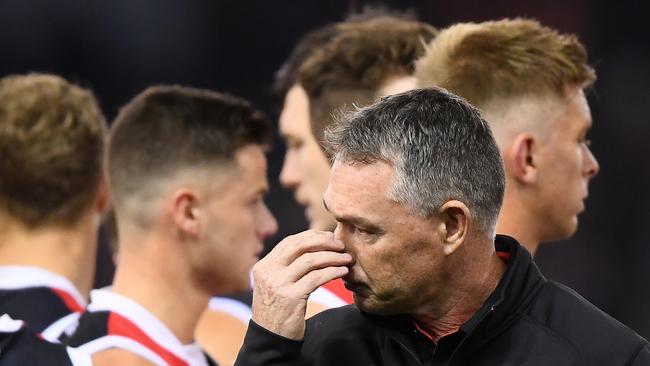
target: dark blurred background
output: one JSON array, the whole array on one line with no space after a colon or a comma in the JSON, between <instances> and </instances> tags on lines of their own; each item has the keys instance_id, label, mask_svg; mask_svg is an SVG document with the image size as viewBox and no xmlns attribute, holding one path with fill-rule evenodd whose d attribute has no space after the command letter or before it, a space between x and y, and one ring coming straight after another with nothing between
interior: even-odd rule
<instances>
[{"instance_id":1,"label":"dark blurred background","mask_svg":"<svg viewBox=\"0 0 650 366\"><path fill-rule=\"evenodd\" d=\"M114 118L120 106L150 84L175 83L232 92L250 100L276 121L279 108L269 93L273 73L283 61L300 35L317 26L342 19L347 13L377 2L348 0L312 1L253 1L55 0L0 0L0 76L35 71L56 73L94 90L108 118ZM650 229L650 163L650 122L647 110L650 105L650 34L642 1L567 1L559 2L514 0L480 1L462 0L430 1L389 1L383 3L393 9L413 9L421 19L441 28L460 21L479 21L517 16L532 17L563 32L576 33L588 48L591 62L597 69L599 80L589 98L594 120L592 134L593 150L601 165L600 175L592 182L586 212L582 215L579 231L572 239L542 246L537 256L538 263L548 277L571 286L599 307L648 338L650 334ZM278 141L270 155L269 174L272 192L267 201L280 222L280 232L268 244L273 246L280 238L306 228L302 209L296 206L290 192L280 189L277 180L285 147ZM107 250L102 245L96 282L99 287L110 283L112 268Z\"/></svg>"}]
</instances>

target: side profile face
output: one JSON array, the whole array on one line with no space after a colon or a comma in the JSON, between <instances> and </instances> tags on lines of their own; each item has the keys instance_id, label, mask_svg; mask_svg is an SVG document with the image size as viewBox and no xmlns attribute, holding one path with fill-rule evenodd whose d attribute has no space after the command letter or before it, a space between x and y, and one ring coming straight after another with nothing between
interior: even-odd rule
<instances>
[{"instance_id":1,"label":"side profile face","mask_svg":"<svg viewBox=\"0 0 650 366\"><path fill-rule=\"evenodd\" d=\"M535 161L537 165L539 178L536 195L540 210L541 218L548 223L544 229L543 241L557 240L569 237L576 231L578 223L577 217L585 208L584 200L588 197L588 186L590 181L599 172L599 165L589 148L589 142L586 136L592 124L590 111L583 91L579 88L568 89L564 112L554 121L550 121L548 135L541 145Z\"/></svg>"},{"instance_id":2,"label":"side profile face","mask_svg":"<svg viewBox=\"0 0 650 366\"><path fill-rule=\"evenodd\" d=\"M355 261L344 280L347 288L354 292L355 305L366 312L380 314L413 313L435 298L445 284L444 253L440 228L442 221L435 216L423 218L411 214L405 206L389 199L386 194L393 181L395 169L382 161L367 165L351 165L336 161L333 167L330 181L323 200L338 222L334 236L343 242Z\"/></svg>"},{"instance_id":3,"label":"side profile face","mask_svg":"<svg viewBox=\"0 0 650 366\"><path fill-rule=\"evenodd\" d=\"M192 260L194 264L196 277L201 283L206 284L213 294L223 294L244 291L250 288L250 270L258 260L263 250L263 240L277 231L277 222L267 208L263 199L268 187L266 175L266 160L262 147L255 145L247 145L236 152L233 166L220 167L223 178L214 180L210 187L204 190L203 201L199 203L199 235L200 249L194 251Z\"/></svg>"},{"instance_id":4,"label":"side profile face","mask_svg":"<svg viewBox=\"0 0 650 366\"><path fill-rule=\"evenodd\" d=\"M294 85L286 95L284 107L281 114L279 126L281 134L287 142L287 149L280 177L280 182L284 187L293 189L296 201L305 207L305 214L311 229L324 230L331 230L335 224L334 220L324 207L322 201L322 196L327 185L331 168L328 161L311 131L309 119L309 101L306 93L300 85Z\"/></svg>"}]
</instances>

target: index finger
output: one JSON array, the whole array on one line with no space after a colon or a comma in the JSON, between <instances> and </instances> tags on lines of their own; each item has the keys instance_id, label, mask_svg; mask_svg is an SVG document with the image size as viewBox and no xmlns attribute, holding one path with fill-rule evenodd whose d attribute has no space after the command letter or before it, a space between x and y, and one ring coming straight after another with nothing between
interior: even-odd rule
<instances>
[{"instance_id":1,"label":"index finger","mask_svg":"<svg viewBox=\"0 0 650 366\"><path fill-rule=\"evenodd\" d=\"M284 239L267 255L284 265L288 265L303 254L311 252L326 251L342 252L346 249L344 243L339 240L334 238L333 232L308 230L297 234L289 236Z\"/></svg>"}]
</instances>

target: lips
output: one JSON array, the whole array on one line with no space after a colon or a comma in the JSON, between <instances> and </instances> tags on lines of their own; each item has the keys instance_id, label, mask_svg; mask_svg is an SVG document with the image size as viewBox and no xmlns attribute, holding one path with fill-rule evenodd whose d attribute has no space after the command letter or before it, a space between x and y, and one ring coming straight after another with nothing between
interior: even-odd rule
<instances>
[{"instance_id":1,"label":"lips","mask_svg":"<svg viewBox=\"0 0 650 366\"><path fill-rule=\"evenodd\" d=\"M296 193L294 197L294 200L300 205L304 207L305 207L304 213L305 217L308 221L311 221L312 217L312 212L311 206L308 201L298 194Z\"/></svg>"},{"instance_id":2,"label":"lips","mask_svg":"<svg viewBox=\"0 0 650 366\"><path fill-rule=\"evenodd\" d=\"M264 246L262 245L260 245L258 249L254 252L254 256L256 259L256 261L260 259L262 255L264 250Z\"/></svg>"},{"instance_id":3,"label":"lips","mask_svg":"<svg viewBox=\"0 0 650 366\"><path fill-rule=\"evenodd\" d=\"M587 198L587 196L585 196L581 199L580 203L579 212L583 212L585 209L586 208L585 201Z\"/></svg>"},{"instance_id":4,"label":"lips","mask_svg":"<svg viewBox=\"0 0 650 366\"><path fill-rule=\"evenodd\" d=\"M297 189L294 193L294 198L297 203L304 206L308 205L308 200L307 200L305 195L301 191Z\"/></svg>"}]
</instances>

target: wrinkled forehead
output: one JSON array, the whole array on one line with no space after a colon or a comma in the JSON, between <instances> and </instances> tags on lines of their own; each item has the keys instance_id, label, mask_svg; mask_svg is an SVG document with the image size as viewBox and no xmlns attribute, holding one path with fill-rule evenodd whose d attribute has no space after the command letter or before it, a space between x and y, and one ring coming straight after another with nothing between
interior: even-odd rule
<instances>
[{"instance_id":1,"label":"wrinkled forehead","mask_svg":"<svg viewBox=\"0 0 650 366\"><path fill-rule=\"evenodd\" d=\"M369 207L380 203L380 201L388 200L387 195L389 189L393 181L395 174L394 168L387 163L379 161L369 164L364 164L338 160L334 161L331 173L329 183L324 195L324 200L328 208L334 213L338 211L345 211L353 205L356 207Z\"/></svg>"}]
</instances>

